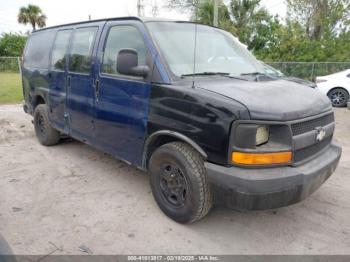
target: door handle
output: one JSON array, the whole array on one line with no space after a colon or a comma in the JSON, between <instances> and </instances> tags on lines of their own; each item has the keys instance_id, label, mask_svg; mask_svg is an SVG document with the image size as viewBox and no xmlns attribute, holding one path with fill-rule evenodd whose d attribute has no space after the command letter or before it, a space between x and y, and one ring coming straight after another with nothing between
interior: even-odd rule
<instances>
[{"instance_id":1,"label":"door handle","mask_svg":"<svg viewBox=\"0 0 350 262\"><path fill-rule=\"evenodd\" d=\"M67 87L70 88L71 82L71 78L69 75L67 78Z\"/></svg>"},{"instance_id":2,"label":"door handle","mask_svg":"<svg viewBox=\"0 0 350 262\"><path fill-rule=\"evenodd\" d=\"M95 94L97 98L99 96L100 88L99 80L97 78L95 81L95 86L94 84L95 90Z\"/></svg>"}]
</instances>

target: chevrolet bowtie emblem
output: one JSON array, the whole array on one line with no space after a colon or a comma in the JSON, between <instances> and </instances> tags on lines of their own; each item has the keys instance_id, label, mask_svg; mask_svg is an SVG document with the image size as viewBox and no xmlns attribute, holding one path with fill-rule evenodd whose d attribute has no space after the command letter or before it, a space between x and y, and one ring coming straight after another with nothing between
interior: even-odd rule
<instances>
[{"instance_id":1,"label":"chevrolet bowtie emblem","mask_svg":"<svg viewBox=\"0 0 350 262\"><path fill-rule=\"evenodd\" d=\"M316 141L319 142L323 141L326 135L326 132L324 128L322 127L318 127L315 129L317 133L316 136Z\"/></svg>"}]
</instances>

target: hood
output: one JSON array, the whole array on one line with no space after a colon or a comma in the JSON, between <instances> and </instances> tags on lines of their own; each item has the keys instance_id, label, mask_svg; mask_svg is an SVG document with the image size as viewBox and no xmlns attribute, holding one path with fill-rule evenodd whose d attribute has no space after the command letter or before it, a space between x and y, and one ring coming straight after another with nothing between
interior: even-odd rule
<instances>
[{"instance_id":1,"label":"hood","mask_svg":"<svg viewBox=\"0 0 350 262\"><path fill-rule=\"evenodd\" d=\"M313 89L304 85L281 79L280 80L259 82L247 81L225 78L209 78L196 81L196 87L231 98L241 103L247 107L250 113L251 119L257 120L286 121L294 120L316 115L328 111L332 110L331 104L328 98L316 89Z\"/></svg>"}]
</instances>

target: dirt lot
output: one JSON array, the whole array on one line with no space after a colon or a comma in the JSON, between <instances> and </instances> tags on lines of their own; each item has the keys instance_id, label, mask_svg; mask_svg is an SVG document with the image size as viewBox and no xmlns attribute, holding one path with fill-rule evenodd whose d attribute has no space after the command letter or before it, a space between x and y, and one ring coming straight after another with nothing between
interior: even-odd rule
<instances>
[{"instance_id":1,"label":"dirt lot","mask_svg":"<svg viewBox=\"0 0 350 262\"><path fill-rule=\"evenodd\" d=\"M343 157L335 174L314 194L302 203L274 211L241 213L221 208L215 208L208 217L196 224L187 226L177 224L169 219L158 209L150 191L147 175L86 145L76 142L67 141L57 146L48 148L39 145L34 135L31 117L23 113L20 105L0 106L0 233L8 240L15 254L45 254L55 251L54 254L82 254L84 249L93 254L222 254L350 254L350 111L343 109L336 111L337 127L336 136L343 146Z\"/></svg>"}]
</instances>

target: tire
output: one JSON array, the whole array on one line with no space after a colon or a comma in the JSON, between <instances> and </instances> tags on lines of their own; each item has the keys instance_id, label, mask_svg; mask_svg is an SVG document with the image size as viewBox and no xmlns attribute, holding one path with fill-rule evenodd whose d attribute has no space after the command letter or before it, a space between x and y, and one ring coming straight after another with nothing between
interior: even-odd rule
<instances>
[{"instance_id":1,"label":"tire","mask_svg":"<svg viewBox=\"0 0 350 262\"><path fill-rule=\"evenodd\" d=\"M42 145L47 146L52 146L58 144L58 143L60 139L60 133L52 127L49 121L48 114L48 109L47 105L43 104L39 104L35 109L34 114L34 123L35 131L37 138Z\"/></svg>"},{"instance_id":2,"label":"tire","mask_svg":"<svg viewBox=\"0 0 350 262\"><path fill-rule=\"evenodd\" d=\"M11 255L13 255L12 251L7 242L0 234L0 261L2 262L2 261L6 262L11 261L15 261L15 260L12 256L12 260L11 258Z\"/></svg>"},{"instance_id":3,"label":"tire","mask_svg":"<svg viewBox=\"0 0 350 262\"><path fill-rule=\"evenodd\" d=\"M204 161L198 152L188 145L180 142L174 142L162 146L155 151L152 155L149 162L149 166L150 182L153 195L160 209L169 217L179 223L192 223L206 216L212 207L212 197L204 166Z\"/></svg>"},{"instance_id":4,"label":"tire","mask_svg":"<svg viewBox=\"0 0 350 262\"><path fill-rule=\"evenodd\" d=\"M331 101L333 106L336 107L344 107L346 106L348 101L349 101L349 94L345 89L341 88L335 88L328 93L328 96Z\"/></svg>"}]
</instances>

